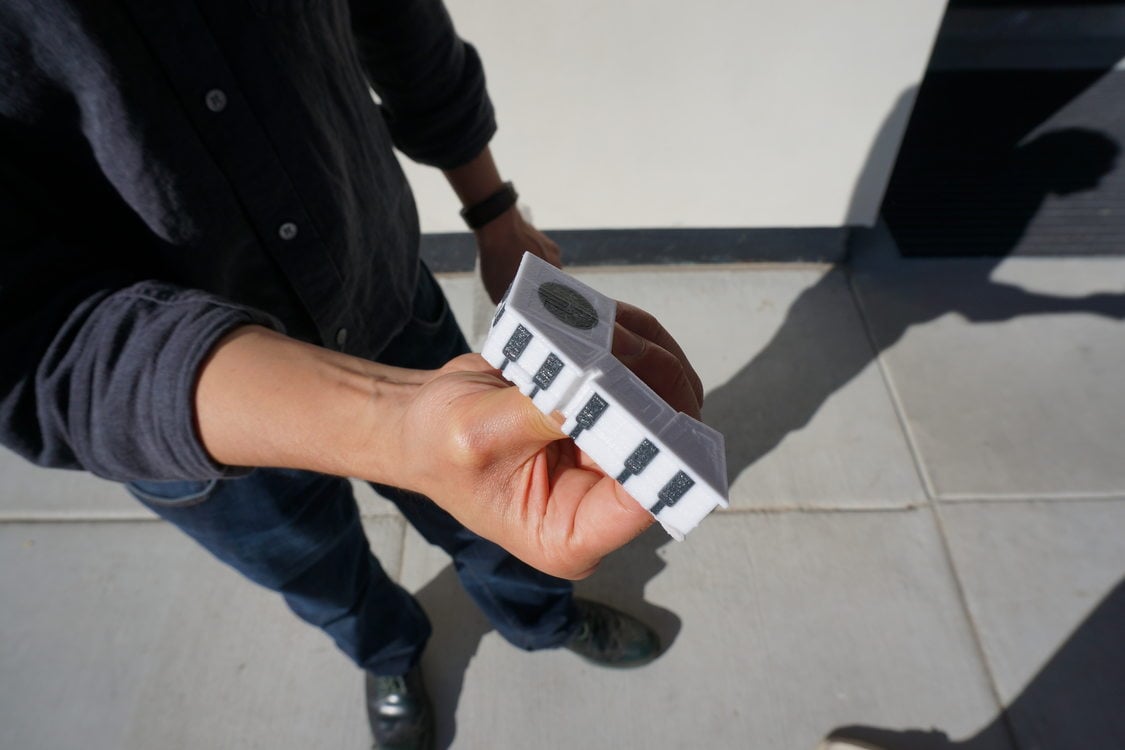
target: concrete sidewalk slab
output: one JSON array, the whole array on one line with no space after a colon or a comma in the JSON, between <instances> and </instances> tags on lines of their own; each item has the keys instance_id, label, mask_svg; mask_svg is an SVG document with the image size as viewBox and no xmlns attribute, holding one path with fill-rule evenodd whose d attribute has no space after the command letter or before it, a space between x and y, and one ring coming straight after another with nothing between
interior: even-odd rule
<instances>
[{"instance_id":1,"label":"concrete sidewalk slab","mask_svg":"<svg viewBox=\"0 0 1125 750\"><path fill-rule=\"evenodd\" d=\"M0 448L0 476L3 480L0 490L0 521L15 520L37 520L100 519L137 520L156 519L155 515L137 501L118 483L98 478L86 472L42 468L31 463L5 448Z\"/></svg>"},{"instance_id":2,"label":"concrete sidewalk slab","mask_svg":"<svg viewBox=\"0 0 1125 750\"><path fill-rule=\"evenodd\" d=\"M940 510L952 554L986 658L1022 748L1125 748L1125 543L1125 501L1050 502L946 504Z\"/></svg>"},{"instance_id":3,"label":"concrete sidewalk slab","mask_svg":"<svg viewBox=\"0 0 1125 750\"><path fill-rule=\"evenodd\" d=\"M811 748L832 729L847 726L893 750L1009 750L993 680L1022 740L1065 746L1112 747L1125 744L1115 706L1125 675L1122 646L1125 501L1073 499L1125 484L1119 445L1121 340L1106 315L1040 309L1007 322L964 323L946 311L903 329L878 364L843 274L823 268L586 269L608 292L652 310L685 345L711 391L707 412L735 434L735 508L709 519L683 544L655 529L612 557L578 590L651 621L672 648L654 664L634 672L599 671L566 652L525 654L503 642L464 595L444 554L420 541L364 484L357 491L377 554L418 595L436 623L424 664L439 711L440 737L454 747ZM239 578L163 522L76 521L151 517L118 486L79 473L39 470L7 452L0 454L0 692L0 748L368 747L361 676L322 634L298 621L278 598ZM860 261L854 280L864 302L882 349L895 325L960 287L958 303L1006 304L992 282L978 295L962 261L945 261L912 279ZM990 276L1029 290L1075 298L1097 291L1114 294L1082 302L1104 312L1117 304L1121 268L1078 260L1074 266L999 265ZM439 278L471 339L486 303L475 275ZM990 492L1008 501L927 504L896 409L907 416L920 457L946 499ZM1035 487L1057 487L1065 503L1016 500ZM942 370L973 355L986 361L960 381ZM998 478L979 468L981 440L991 441ZM1100 727L1097 742L1073 741L1076 724ZM1060 454L1039 456L1021 444L1046 439ZM977 411L981 436L959 422L961 409ZM945 544L952 552L960 580L953 579ZM882 370L889 374L898 403L888 394Z\"/></svg>"},{"instance_id":4,"label":"concrete sidewalk slab","mask_svg":"<svg viewBox=\"0 0 1125 750\"><path fill-rule=\"evenodd\" d=\"M15 521L131 521L156 520L157 516L138 501L119 483L102 479L86 472L42 468L28 462L10 451L0 448L0 475L3 479L0 489L0 522ZM398 512L391 503L377 494L364 482L352 480L353 489L362 515L366 517L391 515Z\"/></svg>"},{"instance_id":5,"label":"concrete sidewalk slab","mask_svg":"<svg viewBox=\"0 0 1125 750\"><path fill-rule=\"evenodd\" d=\"M440 746L466 747L714 748L812 748L835 727L851 725L943 727L953 735L968 734L998 714L966 619L959 603L930 510L886 512L733 513L710 519L685 543L672 543L656 529L608 560L594 577L578 586L582 593L652 620L671 647L659 661L633 672L593 668L567 651L526 654L501 641L459 589L445 555L407 531L402 583L417 591L434 620L435 634L424 664L437 703ZM994 738L987 748L1007 748L1002 738Z\"/></svg>"},{"instance_id":6,"label":"concrete sidewalk slab","mask_svg":"<svg viewBox=\"0 0 1125 750\"><path fill-rule=\"evenodd\" d=\"M853 277L854 285L929 484L938 499L1125 497L1125 443L1121 439L1125 405L1120 386L1125 365L1125 259L1045 259L902 260L877 247L860 248Z\"/></svg>"},{"instance_id":7,"label":"concrete sidewalk slab","mask_svg":"<svg viewBox=\"0 0 1125 750\"><path fill-rule=\"evenodd\" d=\"M485 292L477 274L471 271L470 273L449 273L437 274L436 278L446 297L450 307L471 348L476 348L477 339L481 337L483 332L478 325L476 318L477 296L484 296Z\"/></svg>"},{"instance_id":8,"label":"concrete sidewalk slab","mask_svg":"<svg viewBox=\"0 0 1125 750\"><path fill-rule=\"evenodd\" d=\"M712 268L676 267L607 271L579 270L575 275L598 290L651 312L676 339L701 376L707 391L704 420L725 434L732 508L871 508L902 507L926 501L907 444L842 272L821 267L743 266Z\"/></svg>"},{"instance_id":9,"label":"concrete sidewalk slab","mask_svg":"<svg viewBox=\"0 0 1125 750\"><path fill-rule=\"evenodd\" d=\"M100 523L0 524L0 594L4 603L0 648L0 748L82 748L86 750L235 747L303 748L324 746L362 748L370 743L362 697L362 675L324 635L295 618L278 596L256 586L214 560L167 523ZM403 524L398 518L367 520L368 537L391 573L397 572Z\"/></svg>"}]
</instances>

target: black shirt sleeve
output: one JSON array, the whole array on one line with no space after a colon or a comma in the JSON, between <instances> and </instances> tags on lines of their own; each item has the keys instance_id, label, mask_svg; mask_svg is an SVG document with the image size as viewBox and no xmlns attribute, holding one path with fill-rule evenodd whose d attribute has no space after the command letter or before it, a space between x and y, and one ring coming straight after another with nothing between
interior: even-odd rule
<instances>
[{"instance_id":1,"label":"black shirt sleeve","mask_svg":"<svg viewBox=\"0 0 1125 750\"><path fill-rule=\"evenodd\" d=\"M475 49L457 37L450 18L440 0L351 0L351 20L363 64L373 87L380 97L385 116L396 146L413 160L443 169L449 169L466 163L482 151L496 131L494 111L486 90L483 67Z\"/></svg>"},{"instance_id":2,"label":"black shirt sleeve","mask_svg":"<svg viewBox=\"0 0 1125 750\"><path fill-rule=\"evenodd\" d=\"M85 469L108 479L198 479L225 476L240 471L214 463L200 443L194 421L194 384L202 362L219 339L236 326L252 323L281 327L273 318L248 307L231 304L212 294L136 277L136 272L88 261L99 257L98 236L83 247L60 239L39 219L27 196L32 176L15 171L6 150L17 147L0 131L0 286L0 442L40 466Z\"/></svg>"}]
</instances>

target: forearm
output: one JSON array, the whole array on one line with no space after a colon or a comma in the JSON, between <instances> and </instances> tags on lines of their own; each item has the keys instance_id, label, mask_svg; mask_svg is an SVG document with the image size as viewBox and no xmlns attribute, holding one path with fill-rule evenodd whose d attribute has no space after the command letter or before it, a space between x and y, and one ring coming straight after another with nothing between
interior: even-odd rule
<instances>
[{"instance_id":1,"label":"forearm","mask_svg":"<svg viewBox=\"0 0 1125 750\"><path fill-rule=\"evenodd\" d=\"M466 164L443 171L444 175L463 205L467 207L480 202L499 190L503 183L489 147L485 146L482 152Z\"/></svg>"},{"instance_id":2,"label":"forearm","mask_svg":"<svg viewBox=\"0 0 1125 750\"><path fill-rule=\"evenodd\" d=\"M202 365L194 395L201 441L215 460L233 465L293 467L358 477L397 486L425 495L472 531L498 544L535 567L555 576L582 577L592 571L601 557L630 540L652 523L652 516L609 476L595 467L559 430L559 423L539 411L530 399L505 383L480 355L462 355L435 372L390 368L305 344L258 326L242 326L220 340ZM672 387L696 381L670 371L691 369L652 317L626 308L620 323L642 338L649 334L659 339L615 347L620 356L677 409L698 412L698 395L673 393ZM659 369L658 378L644 377Z\"/></svg>"},{"instance_id":3,"label":"forearm","mask_svg":"<svg viewBox=\"0 0 1125 750\"><path fill-rule=\"evenodd\" d=\"M299 468L390 483L402 483L396 436L403 412L413 393L428 378L425 372L389 367L303 343L260 326L240 327L220 341L201 367L195 393L197 427L204 447L215 460L226 465Z\"/></svg>"}]
</instances>

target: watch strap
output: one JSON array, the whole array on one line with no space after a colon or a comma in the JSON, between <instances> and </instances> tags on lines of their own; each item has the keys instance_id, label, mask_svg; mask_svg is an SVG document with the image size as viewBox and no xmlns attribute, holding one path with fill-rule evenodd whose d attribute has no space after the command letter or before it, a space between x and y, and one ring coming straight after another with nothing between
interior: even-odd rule
<instances>
[{"instance_id":1,"label":"watch strap","mask_svg":"<svg viewBox=\"0 0 1125 750\"><path fill-rule=\"evenodd\" d=\"M511 181L504 183L500 189L480 202L461 210L461 215L469 227L475 231L497 218L515 205L518 199L518 195Z\"/></svg>"}]
</instances>

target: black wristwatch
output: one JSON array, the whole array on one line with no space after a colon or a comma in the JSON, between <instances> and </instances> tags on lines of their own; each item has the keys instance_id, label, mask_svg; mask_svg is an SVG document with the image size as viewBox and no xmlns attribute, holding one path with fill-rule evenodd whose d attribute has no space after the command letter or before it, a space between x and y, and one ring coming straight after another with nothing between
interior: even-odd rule
<instances>
[{"instance_id":1,"label":"black wristwatch","mask_svg":"<svg viewBox=\"0 0 1125 750\"><path fill-rule=\"evenodd\" d=\"M483 200L460 211L461 215L469 227L474 230L481 228L504 213L517 203L518 195L512 183L506 181L499 190Z\"/></svg>"}]
</instances>

